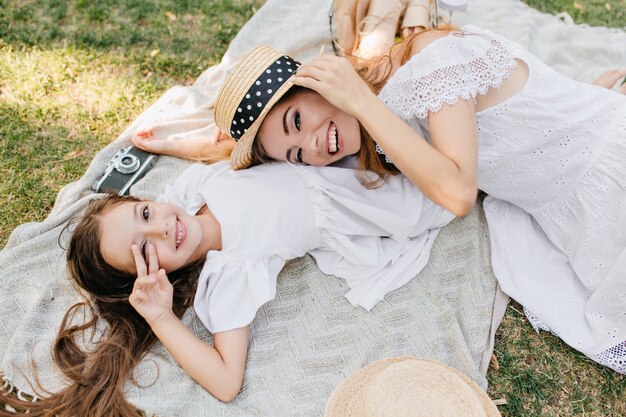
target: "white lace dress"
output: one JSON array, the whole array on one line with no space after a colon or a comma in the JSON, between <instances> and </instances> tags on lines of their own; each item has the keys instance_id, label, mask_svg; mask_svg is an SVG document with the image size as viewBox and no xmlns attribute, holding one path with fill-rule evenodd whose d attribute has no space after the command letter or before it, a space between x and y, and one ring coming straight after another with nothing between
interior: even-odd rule
<instances>
[{"instance_id":1,"label":"white lace dress","mask_svg":"<svg viewBox=\"0 0 626 417\"><path fill-rule=\"evenodd\" d=\"M503 290L526 308L535 328L549 329L570 345L596 361L626 374L626 97L613 91L574 81L560 75L517 44L474 26L466 26L461 31L434 42L396 71L380 94L380 98L398 115L416 128L420 127L429 140L427 113L438 111L443 103L454 104L459 98L468 99L500 85L519 58L529 66L529 78L523 89L510 99L477 113L477 127L479 140L478 187L489 195L484 204L490 230L493 268Z\"/></svg>"}]
</instances>

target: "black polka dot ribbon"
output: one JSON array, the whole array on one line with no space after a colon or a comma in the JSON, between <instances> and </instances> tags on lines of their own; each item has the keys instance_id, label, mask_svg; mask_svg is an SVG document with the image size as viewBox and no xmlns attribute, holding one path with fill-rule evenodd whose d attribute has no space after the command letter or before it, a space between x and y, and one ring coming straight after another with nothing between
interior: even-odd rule
<instances>
[{"instance_id":1,"label":"black polka dot ribbon","mask_svg":"<svg viewBox=\"0 0 626 417\"><path fill-rule=\"evenodd\" d=\"M231 125L230 136L237 141L241 138L248 129L260 115L268 103L279 89L293 74L300 65L300 63L285 55L279 58L264 71L255 81L247 92L235 111Z\"/></svg>"}]
</instances>

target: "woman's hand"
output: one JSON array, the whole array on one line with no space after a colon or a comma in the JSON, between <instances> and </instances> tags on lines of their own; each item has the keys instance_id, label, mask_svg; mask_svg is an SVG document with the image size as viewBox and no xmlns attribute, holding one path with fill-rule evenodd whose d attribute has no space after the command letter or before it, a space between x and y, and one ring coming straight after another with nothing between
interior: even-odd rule
<instances>
[{"instance_id":1,"label":"woman's hand","mask_svg":"<svg viewBox=\"0 0 626 417\"><path fill-rule=\"evenodd\" d=\"M199 137L179 139L170 136L164 137L155 136L154 127L137 130L131 139L132 143L137 147L148 152L158 154L169 155L187 159L201 159L203 152L211 152L211 145L216 145L222 137L226 137L220 129L213 124L213 135L206 137Z\"/></svg>"},{"instance_id":2,"label":"woman's hand","mask_svg":"<svg viewBox=\"0 0 626 417\"><path fill-rule=\"evenodd\" d=\"M148 244L148 266L143 258L137 245L132 245L131 248L137 270L137 278L134 284L133 290L129 298L129 302L151 327L163 320L172 314L172 309L173 287L169 281L164 269L159 269L158 260L155 248L152 244Z\"/></svg>"},{"instance_id":3,"label":"woman's hand","mask_svg":"<svg viewBox=\"0 0 626 417\"><path fill-rule=\"evenodd\" d=\"M175 145L173 138L156 138L154 135L154 128L141 129L135 132L131 139L134 145L145 151L158 154L170 154Z\"/></svg>"},{"instance_id":4,"label":"woman's hand","mask_svg":"<svg viewBox=\"0 0 626 417\"><path fill-rule=\"evenodd\" d=\"M368 86L356 72L348 60L328 54L322 55L303 65L299 68L294 79L295 84L315 91L336 107L357 118L369 99L378 99Z\"/></svg>"}]
</instances>

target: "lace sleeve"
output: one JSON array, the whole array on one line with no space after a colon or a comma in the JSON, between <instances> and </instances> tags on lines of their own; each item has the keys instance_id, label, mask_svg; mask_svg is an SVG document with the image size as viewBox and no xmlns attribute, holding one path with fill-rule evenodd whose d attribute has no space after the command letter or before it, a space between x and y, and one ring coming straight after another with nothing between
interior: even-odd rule
<instances>
[{"instance_id":1,"label":"lace sleeve","mask_svg":"<svg viewBox=\"0 0 626 417\"><path fill-rule=\"evenodd\" d=\"M509 46L498 38L489 36L489 32L480 30L465 29L460 33L453 33L430 44L396 71L379 94L379 98L396 114L407 121L415 117L422 119L430 112L437 112L444 103L453 104L459 99L475 98L476 94L485 94L490 87L498 87L508 75L510 69L517 65Z\"/></svg>"}]
</instances>

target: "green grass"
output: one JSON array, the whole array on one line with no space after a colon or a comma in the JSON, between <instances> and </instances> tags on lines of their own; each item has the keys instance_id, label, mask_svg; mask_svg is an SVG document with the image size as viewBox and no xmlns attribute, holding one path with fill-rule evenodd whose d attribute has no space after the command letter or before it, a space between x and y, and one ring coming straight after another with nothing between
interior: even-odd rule
<instances>
[{"instance_id":1,"label":"green grass","mask_svg":"<svg viewBox=\"0 0 626 417\"><path fill-rule=\"evenodd\" d=\"M626 28L626 0L522 0L529 5L541 11L555 14L565 10L570 15L576 23L586 23L596 26L605 26L621 28Z\"/></svg>"},{"instance_id":2,"label":"green grass","mask_svg":"<svg viewBox=\"0 0 626 417\"><path fill-rule=\"evenodd\" d=\"M19 224L45 218L60 188L81 175L96 152L113 139L142 111L173 85L190 83L206 68L219 62L228 44L243 24L263 4L263 0L218 0L208 1L126 0L106 2L50 0L40 1L0 1L0 178L0 247L5 245L10 232Z\"/></svg>"},{"instance_id":3,"label":"green grass","mask_svg":"<svg viewBox=\"0 0 626 417\"><path fill-rule=\"evenodd\" d=\"M504 320L497 333L495 351L499 364L498 371L492 368L488 374L489 392L492 399L505 398L508 404L498 407L504 416L543 416L547 417L568 416L602 416L621 417L626 416L626 378L606 368L600 366L568 346L555 336L545 332L536 334L523 315L523 308L515 303L508 306Z\"/></svg>"},{"instance_id":4,"label":"green grass","mask_svg":"<svg viewBox=\"0 0 626 417\"><path fill-rule=\"evenodd\" d=\"M83 0L0 0L0 178L0 247L4 246L11 231L19 224L45 219L61 186L80 177L97 151L116 137L142 111L173 85L191 83L203 70L217 62L240 27L265 0L119 0L115 2L98 2ZM489 372L490 394L493 399L506 399L506 404L499 407L504 416L626 416L626 380L580 355L550 334L535 334L521 313L521 307L514 304L509 307L497 337L496 352L500 367ZM626 0L597 1L593 0L526 0L532 6L551 13L567 11L579 22L620 27L626 24Z\"/></svg>"}]
</instances>

